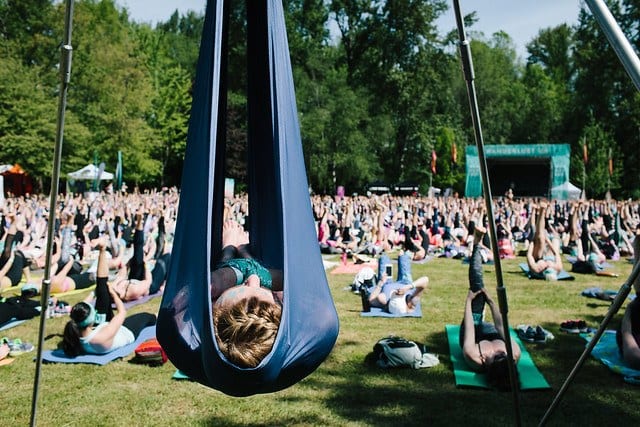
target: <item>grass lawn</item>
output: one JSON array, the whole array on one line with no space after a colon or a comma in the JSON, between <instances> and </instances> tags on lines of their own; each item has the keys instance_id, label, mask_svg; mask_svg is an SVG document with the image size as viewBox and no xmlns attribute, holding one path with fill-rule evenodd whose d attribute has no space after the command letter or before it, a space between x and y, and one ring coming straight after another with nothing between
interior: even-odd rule
<instances>
[{"instance_id":1,"label":"grass lawn","mask_svg":"<svg viewBox=\"0 0 640 427\"><path fill-rule=\"evenodd\" d=\"M328 275L341 324L338 341L330 356L313 374L294 386L277 393L243 398L233 398L193 382L172 380L175 369L171 363L155 368L118 361L105 366L61 364L43 364L38 409L38 426L186 425L239 426L249 425L398 426L455 425L497 426L514 425L513 394L494 391L456 388L444 328L445 324L459 324L467 291L467 267L458 260L434 259L427 264L413 264L413 278L427 274L432 282L422 301L423 318L360 318L360 298L344 288L354 279L352 275ZM562 333L558 327L563 320L581 318L596 328L609 309L610 303L580 296L581 290L593 286L617 290L631 271L631 265L624 260L614 263L613 270L621 274L619 278L603 278L590 275L576 275L576 281L546 282L526 279L517 266L524 258L502 261L504 280L509 301L509 321L512 327L521 324L541 325L555 335L555 340L545 344L525 344L533 359L551 386L551 390L522 392L520 396L523 425L537 425L582 352L585 343L579 336ZM640 388L628 384L593 358L588 358L549 421L549 425L638 425L640 414L636 406L640 393ZM19 356L12 364L0 368L2 404L0 410L0 425L28 425L30 417L32 392L35 373L34 353ZM439 354L441 364L433 368L382 370L365 364L364 359L378 339L391 333L428 344L431 352ZM13 329L2 331L0 335L37 343L39 320L33 319ZM55 318L47 321L46 334L62 332L66 318ZM485 266L485 283L494 296L496 283L493 266ZM156 311L160 302L158 298L130 311ZM608 327L616 329L625 306ZM46 348L55 348L60 338L45 341ZM86 295L68 297L67 302L75 303Z\"/></svg>"}]
</instances>

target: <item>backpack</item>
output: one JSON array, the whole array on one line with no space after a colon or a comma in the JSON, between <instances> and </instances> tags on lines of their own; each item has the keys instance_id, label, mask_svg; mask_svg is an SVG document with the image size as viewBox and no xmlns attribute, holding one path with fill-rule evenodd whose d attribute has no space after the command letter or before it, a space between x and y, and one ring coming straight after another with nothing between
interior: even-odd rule
<instances>
[{"instance_id":1,"label":"backpack","mask_svg":"<svg viewBox=\"0 0 640 427\"><path fill-rule=\"evenodd\" d=\"M382 368L405 367L410 367L414 369L436 366L439 362L437 356L433 354L427 353L425 347L414 342L401 337L393 336L380 339L374 346L373 351L377 366Z\"/></svg>"},{"instance_id":2,"label":"backpack","mask_svg":"<svg viewBox=\"0 0 640 427\"><path fill-rule=\"evenodd\" d=\"M168 359L165 352L156 338L152 338L143 342L136 347L135 351L135 355L131 360L132 363L145 364L152 366L159 366L164 364Z\"/></svg>"}]
</instances>

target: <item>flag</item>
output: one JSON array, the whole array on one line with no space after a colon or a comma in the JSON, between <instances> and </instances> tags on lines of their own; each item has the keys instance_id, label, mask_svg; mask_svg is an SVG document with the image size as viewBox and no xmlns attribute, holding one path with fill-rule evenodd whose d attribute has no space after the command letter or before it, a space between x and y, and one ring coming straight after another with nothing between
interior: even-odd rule
<instances>
[{"instance_id":1,"label":"flag","mask_svg":"<svg viewBox=\"0 0 640 427\"><path fill-rule=\"evenodd\" d=\"M457 165L457 147L455 142L453 142L452 145L452 150L451 154L452 158L452 163L455 165Z\"/></svg>"},{"instance_id":2,"label":"flag","mask_svg":"<svg viewBox=\"0 0 640 427\"><path fill-rule=\"evenodd\" d=\"M585 141L583 144L583 163L586 165L588 162L588 154L587 145Z\"/></svg>"},{"instance_id":3,"label":"flag","mask_svg":"<svg viewBox=\"0 0 640 427\"><path fill-rule=\"evenodd\" d=\"M122 155L121 151L118 151L117 156L117 161L115 177L115 190L117 191L121 190L123 178L122 180Z\"/></svg>"},{"instance_id":4,"label":"flag","mask_svg":"<svg viewBox=\"0 0 640 427\"><path fill-rule=\"evenodd\" d=\"M608 154L608 166L609 176L611 177L613 173L613 161L612 156L611 149L609 149Z\"/></svg>"},{"instance_id":5,"label":"flag","mask_svg":"<svg viewBox=\"0 0 640 427\"><path fill-rule=\"evenodd\" d=\"M431 170L433 174L436 174L436 166L437 156L435 150L432 150L431 157Z\"/></svg>"}]
</instances>

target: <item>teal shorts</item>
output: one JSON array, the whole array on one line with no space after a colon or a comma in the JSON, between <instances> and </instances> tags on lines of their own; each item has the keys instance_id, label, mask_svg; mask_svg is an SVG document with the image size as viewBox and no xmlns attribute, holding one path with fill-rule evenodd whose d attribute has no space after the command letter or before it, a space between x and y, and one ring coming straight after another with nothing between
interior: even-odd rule
<instances>
[{"instance_id":1,"label":"teal shorts","mask_svg":"<svg viewBox=\"0 0 640 427\"><path fill-rule=\"evenodd\" d=\"M265 288L272 289L272 278L270 272L258 262L254 259L248 258L236 258L221 263L216 266L216 270L223 268L230 268L236 273L236 285L242 285L249 276L254 274L258 276L260 280L260 285Z\"/></svg>"}]
</instances>

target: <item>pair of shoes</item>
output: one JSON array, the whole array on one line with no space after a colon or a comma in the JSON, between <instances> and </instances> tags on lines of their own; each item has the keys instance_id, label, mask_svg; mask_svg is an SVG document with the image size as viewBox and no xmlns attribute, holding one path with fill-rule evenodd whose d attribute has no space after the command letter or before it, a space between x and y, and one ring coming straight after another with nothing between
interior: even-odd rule
<instances>
[{"instance_id":1,"label":"pair of shoes","mask_svg":"<svg viewBox=\"0 0 640 427\"><path fill-rule=\"evenodd\" d=\"M545 343L550 340L554 339L553 334L543 328L539 325L534 327L529 325L519 325L517 328L517 333L520 339L527 342L534 343Z\"/></svg>"},{"instance_id":2,"label":"pair of shoes","mask_svg":"<svg viewBox=\"0 0 640 427\"><path fill-rule=\"evenodd\" d=\"M517 329L517 334L521 340L528 342L534 342L536 332L535 328L529 325L518 325L516 329Z\"/></svg>"},{"instance_id":3,"label":"pair of shoes","mask_svg":"<svg viewBox=\"0 0 640 427\"><path fill-rule=\"evenodd\" d=\"M587 332L589 328L584 320L568 320L560 324L560 330L564 332L569 333L575 334Z\"/></svg>"},{"instance_id":4,"label":"pair of shoes","mask_svg":"<svg viewBox=\"0 0 640 427\"><path fill-rule=\"evenodd\" d=\"M27 352L33 351L35 347L30 343L24 343L19 339L15 339L7 343L10 349L9 356L11 357L15 357Z\"/></svg>"}]
</instances>

